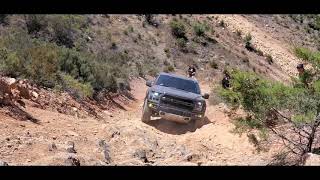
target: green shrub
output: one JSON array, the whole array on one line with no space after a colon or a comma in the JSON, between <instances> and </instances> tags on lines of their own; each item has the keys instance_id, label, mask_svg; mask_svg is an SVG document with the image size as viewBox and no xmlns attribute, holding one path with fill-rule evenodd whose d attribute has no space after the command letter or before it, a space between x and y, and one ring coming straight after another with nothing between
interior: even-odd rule
<instances>
[{"instance_id":1,"label":"green shrub","mask_svg":"<svg viewBox=\"0 0 320 180\"><path fill-rule=\"evenodd\" d=\"M177 41L177 45L181 48L185 48L186 46L187 41L183 38L178 38Z\"/></svg>"},{"instance_id":2,"label":"green shrub","mask_svg":"<svg viewBox=\"0 0 320 180\"><path fill-rule=\"evenodd\" d=\"M186 28L182 21L174 20L173 19L170 23L171 31L174 36L178 38L186 38Z\"/></svg>"},{"instance_id":3,"label":"green shrub","mask_svg":"<svg viewBox=\"0 0 320 180\"><path fill-rule=\"evenodd\" d=\"M128 30L130 33L134 32L134 29L131 25L130 27L129 25Z\"/></svg>"},{"instance_id":4,"label":"green shrub","mask_svg":"<svg viewBox=\"0 0 320 180\"><path fill-rule=\"evenodd\" d=\"M59 68L58 57L58 53L56 47L53 45L48 44L44 44L44 45L34 47L29 49L27 53L29 54L30 61L27 65L26 68L27 72L27 76L34 80L37 83L43 85L47 87L54 87L56 83Z\"/></svg>"},{"instance_id":5,"label":"green shrub","mask_svg":"<svg viewBox=\"0 0 320 180\"><path fill-rule=\"evenodd\" d=\"M236 35L240 37L241 37L242 33L242 31L238 29L236 31Z\"/></svg>"},{"instance_id":6,"label":"green shrub","mask_svg":"<svg viewBox=\"0 0 320 180\"><path fill-rule=\"evenodd\" d=\"M210 63L211 68L218 69L218 64L213 60L211 60Z\"/></svg>"},{"instance_id":7,"label":"green shrub","mask_svg":"<svg viewBox=\"0 0 320 180\"><path fill-rule=\"evenodd\" d=\"M314 52L306 48L300 47L295 47L294 50L294 52L297 57L302 59L311 63L317 68L319 69L320 67L320 52Z\"/></svg>"},{"instance_id":8,"label":"green shrub","mask_svg":"<svg viewBox=\"0 0 320 180\"><path fill-rule=\"evenodd\" d=\"M54 19L53 24L53 28L52 26L54 33L53 35L53 39L58 45L63 46L67 46L65 47L70 48L74 47L74 30L71 23L68 19L65 20L61 19Z\"/></svg>"},{"instance_id":9,"label":"green shrub","mask_svg":"<svg viewBox=\"0 0 320 180\"><path fill-rule=\"evenodd\" d=\"M93 80L92 63L90 63L90 61L95 58L93 57L88 54L79 52L72 49L61 48L60 52L59 63L60 72L61 71L70 75L81 82L92 82Z\"/></svg>"},{"instance_id":10,"label":"green shrub","mask_svg":"<svg viewBox=\"0 0 320 180\"><path fill-rule=\"evenodd\" d=\"M46 15L30 15L26 16L26 26L29 34L33 34L33 35L41 31L45 30L46 27L47 29L48 23L48 22L46 18Z\"/></svg>"},{"instance_id":11,"label":"green shrub","mask_svg":"<svg viewBox=\"0 0 320 180\"><path fill-rule=\"evenodd\" d=\"M273 59L271 55L268 54L266 57L267 62L270 64L274 63L273 62Z\"/></svg>"},{"instance_id":12,"label":"green shrub","mask_svg":"<svg viewBox=\"0 0 320 180\"><path fill-rule=\"evenodd\" d=\"M310 92L308 89L292 86L287 86L277 82L273 82L262 78L254 73L247 72L243 72L238 70L234 70L231 74L231 83L232 89L225 89L219 88L219 93L222 98L228 103L234 107L238 107L241 105L249 114L253 115L252 118L256 120L265 125L267 125L268 117L272 109L285 110L290 110L293 117L297 116L297 119L305 121L310 120L314 117L317 111L320 106L319 102L320 96L315 93ZM303 118L299 117L303 115Z\"/></svg>"},{"instance_id":13,"label":"green shrub","mask_svg":"<svg viewBox=\"0 0 320 180\"><path fill-rule=\"evenodd\" d=\"M207 25L208 24L204 24L198 23L193 26L194 31L197 36L203 36L205 33L209 28Z\"/></svg>"},{"instance_id":14,"label":"green shrub","mask_svg":"<svg viewBox=\"0 0 320 180\"><path fill-rule=\"evenodd\" d=\"M247 43L251 42L252 38L251 34L249 32L245 37L244 41L245 39L245 43Z\"/></svg>"},{"instance_id":15,"label":"green shrub","mask_svg":"<svg viewBox=\"0 0 320 180\"><path fill-rule=\"evenodd\" d=\"M77 98L82 99L86 97L92 97L93 93L93 89L89 83L82 83L72 77L73 76L67 75L62 75L62 86L64 90L68 92L72 95Z\"/></svg>"},{"instance_id":16,"label":"green shrub","mask_svg":"<svg viewBox=\"0 0 320 180\"><path fill-rule=\"evenodd\" d=\"M8 15L4 14L0 14L0 24L7 25L8 25Z\"/></svg>"},{"instance_id":17,"label":"green shrub","mask_svg":"<svg viewBox=\"0 0 320 180\"><path fill-rule=\"evenodd\" d=\"M233 121L235 126L234 132L241 134L251 129L263 129L263 125L260 123L262 122L260 122L255 119L248 117L244 118L240 117L242 118L238 118Z\"/></svg>"},{"instance_id":18,"label":"green shrub","mask_svg":"<svg viewBox=\"0 0 320 180\"><path fill-rule=\"evenodd\" d=\"M257 50L256 51L257 55L262 56L263 56L263 52L259 49Z\"/></svg>"}]
</instances>

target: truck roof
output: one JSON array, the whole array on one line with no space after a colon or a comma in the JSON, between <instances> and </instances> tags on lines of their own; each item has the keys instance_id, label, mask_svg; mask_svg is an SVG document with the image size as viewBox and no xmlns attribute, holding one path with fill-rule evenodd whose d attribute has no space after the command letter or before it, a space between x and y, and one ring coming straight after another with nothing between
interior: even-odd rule
<instances>
[{"instance_id":1,"label":"truck roof","mask_svg":"<svg viewBox=\"0 0 320 180\"><path fill-rule=\"evenodd\" d=\"M165 75L169 76L183 79L193 81L197 83L198 83L198 81L192 78L189 78L185 76L175 74L171 73L168 73L162 72L158 75Z\"/></svg>"}]
</instances>

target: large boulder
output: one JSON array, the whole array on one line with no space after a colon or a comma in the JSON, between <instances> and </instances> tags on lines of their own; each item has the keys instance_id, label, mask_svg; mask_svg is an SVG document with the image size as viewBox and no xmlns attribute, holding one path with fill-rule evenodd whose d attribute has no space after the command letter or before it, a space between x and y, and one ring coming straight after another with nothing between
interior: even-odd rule
<instances>
[{"instance_id":1,"label":"large boulder","mask_svg":"<svg viewBox=\"0 0 320 180\"><path fill-rule=\"evenodd\" d=\"M11 90L15 88L16 87L16 83L17 83L16 79L7 77L0 77L0 90L1 94L11 94Z\"/></svg>"},{"instance_id":2,"label":"large boulder","mask_svg":"<svg viewBox=\"0 0 320 180\"><path fill-rule=\"evenodd\" d=\"M0 166L9 166L8 163L0 160Z\"/></svg>"},{"instance_id":3,"label":"large boulder","mask_svg":"<svg viewBox=\"0 0 320 180\"><path fill-rule=\"evenodd\" d=\"M311 153L306 153L308 154L304 155L304 166L320 166L320 155L315 154Z\"/></svg>"}]
</instances>

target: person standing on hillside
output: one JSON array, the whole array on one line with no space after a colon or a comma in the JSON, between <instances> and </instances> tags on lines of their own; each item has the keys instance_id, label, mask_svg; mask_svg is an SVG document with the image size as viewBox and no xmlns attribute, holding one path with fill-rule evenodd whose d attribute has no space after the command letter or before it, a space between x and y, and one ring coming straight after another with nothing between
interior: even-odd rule
<instances>
[{"instance_id":1,"label":"person standing on hillside","mask_svg":"<svg viewBox=\"0 0 320 180\"><path fill-rule=\"evenodd\" d=\"M229 71L224 71L224 77L221 82L222 83L222 87L226 89L229 88L230 88L230 81L231 77L228 72Z\"/></svg>"},{"instance_id":2,"label":"person standing on hillside","mask_svg":"<svg viewBox=\"0 0 320 180\"><path fill-rule=\"evenodd\" d=\"M296 67L299 74L299 78L300 80L305 86L306 87L308 88L310 83L312 82L312 77L313 77L312 73L308 70L305 69L303 64L298 64L297 67Z\"/></svg>"},{"instance_id":3,"label":"person standing on hillside","mask_svg":"<svg viewBox=\"0 0 320 180\"><path fill-rule=\"evenodd\" d=\"M196 69L194 65L190 65L187 72L188 72L189 79L190 78L195 77L196 71Z\"/></svg>"}]
</instances>

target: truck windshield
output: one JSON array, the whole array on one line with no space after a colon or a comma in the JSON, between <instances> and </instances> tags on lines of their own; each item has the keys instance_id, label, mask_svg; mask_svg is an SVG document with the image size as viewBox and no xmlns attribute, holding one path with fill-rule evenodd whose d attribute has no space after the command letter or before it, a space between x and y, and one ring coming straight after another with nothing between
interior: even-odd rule
<instances>
[{"instance_id":1,"label":"truck windshield","mask_svg":"<svg viewBox=\"0 0 320 180\"><path fill-rule=\"evenodd\" d=\"M177 89L186 91L198 94L200 94L200 89L198 83L197 83L193 81L176 77L169 76L167 75L160 75L157 81L156 80L156 85L164 86L167 87L171 87Z\"/></svg>"}]
</instances>

